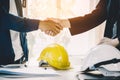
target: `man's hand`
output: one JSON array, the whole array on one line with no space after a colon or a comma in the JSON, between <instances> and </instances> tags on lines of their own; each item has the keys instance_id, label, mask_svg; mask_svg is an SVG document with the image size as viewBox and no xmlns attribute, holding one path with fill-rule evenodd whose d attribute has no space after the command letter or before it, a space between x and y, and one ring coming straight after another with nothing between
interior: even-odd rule
<instances>
[{"instance_id":1,"label":"man's hand","mask_svg":"<svg viewBox=\"0 0 120 80\"><path fill-rule=\"evenodd\" d=\"M44 21L40 21L39 28L39 30L40 28L42 32L43 31L47 34L53 36L57 35L57 34L61 32L59 31L63 29L63 28L60 24L52 20L42 20Z\"/></svg>"},{"instance_id":2,"label":"man's hand","mask_svg":"<svg viewBox=\"0 0 120 80\"><path fill-rule=\"evenodd\" d=\"M106 44L116 47L119 43L119 42L118 38L112 39L105 37L100 41L99 45L100 44Z\"/></svg>"},{"instance_id":3,"label":"man's hand","mask_svg":"<svg viewBox=\"0 0 120 80\"><path fill-rule=\"evenodd\" d=\"M70 21L67 19L62 19L52 18L48 18L48 20L51 20L55 22L60 24L63 28L71 28Z\"/></svg>"}]
</instances>

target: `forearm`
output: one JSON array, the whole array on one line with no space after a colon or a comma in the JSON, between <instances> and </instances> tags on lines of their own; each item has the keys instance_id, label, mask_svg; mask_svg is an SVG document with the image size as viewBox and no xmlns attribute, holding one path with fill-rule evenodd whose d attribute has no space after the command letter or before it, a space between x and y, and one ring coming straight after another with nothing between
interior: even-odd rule
<instances>
[{"instance_id":1,"label":"forearm","mask_svg":"<svg viewBox=\"0 0 120 80\"><path fill-rule=\"evenodd\" d=\"M9 14L9 22L10 20L9 25L9 29L10 29L21 32L27 32L31 31L36 30L38 29L39 23L41 21L38 20L30 19L19 17Z\"/></svg>"},{"instance_id":2,"label":"forearm","mask_svg":"<svg viewBox=\"0 0 120 80\"><path fill-rule=\"evenodd\" d=\"M87 15L74 18L69 19L69 20L71 24L71 26L70 31L72 35L78 34L84 32L93 28L97 26L103 22L105 21L106 17L106 0L101 0L97 6L96 9L91 12L93 13L87 14Z\"/></svg>"},{"instance_id":3,"label":"forearm","mask_svg":"<svg viewBox=\"0 0 120 80\"><path fill-rule=\"evenodd\" d=\"M28 32L33 30L37 30L38 28L39 23L40 21L39 20L27 19L21 17L15 16L9 13L9 0L5 0L7 1L3 0L1 1L0 2L0 20L1 30L0 28L1 32L3 30L9 30L10 29L21 32Z\"/></svg>"}]
</instances>

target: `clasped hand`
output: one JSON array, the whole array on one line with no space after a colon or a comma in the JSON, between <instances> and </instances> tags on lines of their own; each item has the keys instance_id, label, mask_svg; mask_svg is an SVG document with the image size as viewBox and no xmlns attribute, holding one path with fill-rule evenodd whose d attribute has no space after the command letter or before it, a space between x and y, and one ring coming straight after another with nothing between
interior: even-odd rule
<instances>
[{"instance_id":1,"label":"clasped hand","mask_svg":"<svg viewBox=\"0 0 120 80\"><path fill-rule=\"evenodd\" d=\"M61 29L62 31L64 27L65 29L65 27L68 28L70 28L70 24L69 20L65 19L60 19L52 18L48 18L48 19L41 21L40 21L39 25L39 29L41 29L41 31L45 32L47 35L54 36L60 33Z\"/></svg>"}]
</instances>

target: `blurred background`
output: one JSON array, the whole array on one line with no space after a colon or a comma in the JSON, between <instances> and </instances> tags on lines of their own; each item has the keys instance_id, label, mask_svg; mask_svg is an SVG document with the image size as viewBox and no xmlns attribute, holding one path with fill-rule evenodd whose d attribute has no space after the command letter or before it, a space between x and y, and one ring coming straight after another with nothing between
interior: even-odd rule
<instances>
[{"instance_id":1,"label":"blurred background","mask_svg":"<svg viewBox=\"0 0 120 80\"><path fill-rule=\"evenodd\" d=\"M58 43L64 46L66 49L69 55L79 55L85 57L83 56L87 55L87 51L91 48L95 46L103 36L104 28L104 23L100 25L97 27L89 31L85 32L84 33L72 36L69 31L69 29L65 28L61 33L54 37L49 36L44 34L44 33L39 30L28 33L27 36L29 49L30 57L34 57L40 55L41 50L49 44L54 43ZM99 1L100 0L26 0L26 4L24 8L24 17L32 18L37 19L39 19L43 20L47 18L55 18L66 19L79 16L85 16L83 15L90 13L93 9L94 11L95 7ZM13 11L15 10L15 5L11 5L11 13L15 14L17 13ZM13 1L14 0L10 0L12 4Z\"/></svg>"}]
</instances>

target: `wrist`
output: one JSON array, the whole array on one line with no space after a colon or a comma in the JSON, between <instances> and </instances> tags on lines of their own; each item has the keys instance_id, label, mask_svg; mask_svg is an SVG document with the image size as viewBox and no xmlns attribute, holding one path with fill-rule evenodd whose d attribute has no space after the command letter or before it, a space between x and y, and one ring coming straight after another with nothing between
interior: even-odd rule
<instances>
[{"instance_id":1,"label":"wrist","mask_svg":"<svg viewBox=\"0 0 120 80\"><path fill-rule=\"evenodd\" d=\"M42 31L42 29L43 21L41 20L40 19L38 28Z\"/></svg>"}]
</instances>

